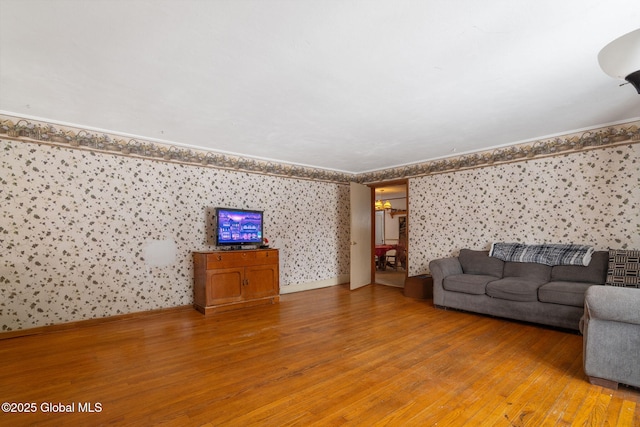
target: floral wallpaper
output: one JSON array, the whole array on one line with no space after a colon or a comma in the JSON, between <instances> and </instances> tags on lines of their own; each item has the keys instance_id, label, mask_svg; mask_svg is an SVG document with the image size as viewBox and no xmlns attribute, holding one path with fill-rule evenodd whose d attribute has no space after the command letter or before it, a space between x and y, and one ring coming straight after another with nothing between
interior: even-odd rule
<instances>
[{"instance_id":1,"label":"floral wallpaper","mask_svg":"<svg viewBox=\"0 0 640 427\"><path fill-rule=\"evenodd\" d=\"M342 184L281 177L135 158L55 146L0 139L0 251L0 332L181 305L192 304L192 251L215 249L207 241L207 213L216 206L265 210L265 234L272 247L280 249L280 287L332 278L349 272L349 187Z\"/></svg>"},{"instance_id":2,"label":"floral wallpaper","mask_svg":"<svg viewBox=\"0 0 640 427\"><path fill-rule=\"evenodd\" d=\"M494 241L534 243L572 243L592 245L598 250L640 248L640 144L629 144L538 159L409 179L409 275L428 273L428 263L434 259L455 255L463 248L487 250Z\"/></svg>"}]
</instances>

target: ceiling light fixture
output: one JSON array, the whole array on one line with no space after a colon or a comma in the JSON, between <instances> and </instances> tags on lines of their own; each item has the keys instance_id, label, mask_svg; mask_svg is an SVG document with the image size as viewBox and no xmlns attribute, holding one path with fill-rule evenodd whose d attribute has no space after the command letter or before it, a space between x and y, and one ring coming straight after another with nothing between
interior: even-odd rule
<instances>
[{"instance_id":1,"label":"ceiling light fixture","mask_svg":"<svg viewBox=\"0 0 640 427\"><path fill-rule=\"evenodd\" d=\"M605 46L598 55L598 60L601 67L605 73L615 78L623 79L632 84L640 95L640 29L637 29L614 40Z\"/></svg>"},{"instance_id":2,"label":"ceiling light fixture","mask_svg":"<svg viewBox=\"0 0 640 427\"><path fill-rule=\"evenodd\" d=\"M388 210L392 209L392 205L391 205L390 201L387 200L383 202L380 198L378 201L377 199L374 206L375 208L375 210Z\"/></svg>"},{"instance_id":3,"label":"ceiling light fixture","mask_svg":"<svg viewBox=\"0 0 640 427\"><path fill-rule=\"evenodd\" d=\"M375 210L388 210L392 208L391 204L389 200L384 201L381 199L377 199L374 204ZM384 189L379 189L381 190L376 190L376 192L384 193ZM379 195L382 197L382 194Z\"/></svg>"}]
</instances>

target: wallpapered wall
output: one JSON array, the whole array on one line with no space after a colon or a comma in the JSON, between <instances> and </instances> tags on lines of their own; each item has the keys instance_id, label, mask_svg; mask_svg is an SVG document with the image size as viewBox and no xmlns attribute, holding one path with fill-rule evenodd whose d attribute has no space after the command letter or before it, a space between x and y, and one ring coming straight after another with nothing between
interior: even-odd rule
<instances>
[{"instance_id":1,"label":"wallpapered wall","mask_svg":"<svg viewBox=\"0 0 640 427\"><path fill-rule=\"evenodd\" d=\"M342 184L281 177L164 162L41 144L0 140L0 332L188 304L192 302L192 250L212 250L206 239L207 209L218 206L260 209L266 212L265 229L272 246L280 249L281 289L299 289L298 285L349 277L349 187ZM461 248L488 249L492 241L578 243L594 245L597 249L618 248L640 248L640 144L632 144L409 179L409 275L427 273L429 260L457 254Z\"/></svg>"},{"instance_id":2,"label":"wallpapered wall","mask_svg":"<svg viewBox=\"0 0 640 427\"><path fill-rule=\"evenodd\" d=\"M495 166L417 178L409 180L409 260L410 276L428 272L428 263L434 259L458 254L461 247L487 251L493 241L533 243L572 243L592 245L599 250L640 248L640 143Z\"/></svg>"},{"instance_id":3,"label":"wallpapered wall","mask_svg":"<svg viewBox=\"0 0 640 427\"><path fill-rule=\"evenodd\" d=\"M349 186L168 163L30 143L0 140L0 250L0 331L5 331L188 304L192 303L192 251L214 249L207 242L206 209L219 206L265 210L265 234L272 246L280 249L280 287L334 278L349 273Z\"/></svg>"}]
</instances>

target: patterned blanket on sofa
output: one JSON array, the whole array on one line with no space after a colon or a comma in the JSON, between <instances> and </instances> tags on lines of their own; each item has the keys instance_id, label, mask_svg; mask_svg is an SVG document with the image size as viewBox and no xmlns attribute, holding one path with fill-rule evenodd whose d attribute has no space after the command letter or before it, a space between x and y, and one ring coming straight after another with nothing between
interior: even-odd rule
<instances>
[{"instance_id":1,"label":"patterned blanket on sofa","mask_svg":"<svg viewBox=\"0 0 640 427\"><path fill-rule=\"evenodd\" d=\"M560 265L575 265L588 266L595 248L590 246L571 244L548 244L530 245L518 243L509 243L497 242L492 244L490 256L495 257L504 261L521 262L531 262L543 264L551 266Z\"/></svg>"}]
</instances>

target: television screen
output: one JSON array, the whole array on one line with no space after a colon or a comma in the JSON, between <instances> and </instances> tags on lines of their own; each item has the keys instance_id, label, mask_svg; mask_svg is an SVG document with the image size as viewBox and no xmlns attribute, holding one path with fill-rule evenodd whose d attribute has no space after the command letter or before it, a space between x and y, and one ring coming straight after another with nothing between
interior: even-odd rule
<instances>
[{"instance_id":1,"label":"television screen","mask_svg":"<svg viewBox=\"0 0 640 427\"><path fill-rule=\"evenodd\" d=\"M238 209L216 208L216 245L233 245L262 244L263 232L263 211L257 211Z\"/></svg>"}]
</instances>

